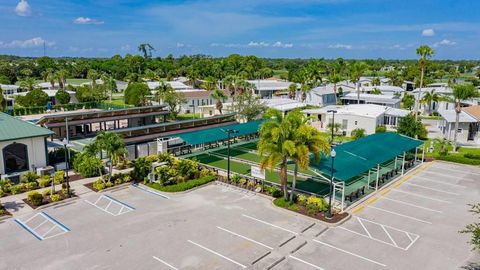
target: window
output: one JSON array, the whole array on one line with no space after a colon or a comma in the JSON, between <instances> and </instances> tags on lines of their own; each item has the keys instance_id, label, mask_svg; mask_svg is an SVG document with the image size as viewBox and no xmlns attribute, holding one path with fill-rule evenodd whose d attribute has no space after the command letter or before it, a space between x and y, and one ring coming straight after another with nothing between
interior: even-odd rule
<instances>
[{"instance_id":1,"label":"window","mask_svg":"<svg viewBox=\"0 0 480 270\"><path fill-rule=\"evenodd\" d=\"M5 147L2 151L4 163L5 171L6 174L17 172L24 171L29 169L28 158L27 146L24 144L18 143L14 143Z\"/></svg>"},{"instance_id":2,"label":"window","mask_svg":"<svg viewBox=\"0 0 480 270\"><path fill-rule=\"evenodd\" d=\"M458 128L460 129L456 130L458 131L458 134L462 134L463 133L463 129Z\"/></svg>"},{"instance_id":3,"label":"window","mask_svg":"<svg viewBox=\"0 0 480 270\"><path fill-rule=\"evenodd\" d=\"M348 120L344 119L342 121L342 129L345 130L347 129L348 125Z\"/></svg>"},{"instance_id":4,"label":"window","mask_svg":"<svg viewBox=\"0 0 480 270\"><path fill-rule=\"evenodd\" d=\"M358 121L356 121L354 122L355 126L358 124Z\"/></svg>"}]
</instances>

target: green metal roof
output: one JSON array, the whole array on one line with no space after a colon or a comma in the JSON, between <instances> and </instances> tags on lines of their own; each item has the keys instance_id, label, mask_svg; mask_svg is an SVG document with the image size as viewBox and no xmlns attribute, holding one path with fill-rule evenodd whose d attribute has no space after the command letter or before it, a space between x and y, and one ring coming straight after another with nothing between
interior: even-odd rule
<instances>
[{"instance_id":1,"label":"green metal roof","mask_svg":"<svg viewBox=\"0 0 480 270\"><path fill-rule=\"evenodd\" d=\"M27 138L44 136L49 136L54 133L48 129L43 128L35 125L34 124L17 119L7 114L0 112L0 141L7 141L20 139Z\"/></svg>"},{"instance_id":2,"label":"green metal roof","mask_svg":"<svg viewBox=\"0 0 480 270\"><path fill-rule=\"evenodd\" d=\"M404 152L409 151L423 144L422 141L391 132L379 133L364 137L357 140L339 145L335 147L336 156L334 162L334 179L342 181L347 181L366 172L380 164L384 163L393 159ZM327 176L330 176L331 170L331 157L323 157L318 164L311 164L311 167L318 170Z\"/></svg>"},{"instance_id":3,"label":"green metal roof","mask_svg":"<svg viewBox=\"0 0 480 270\"><path fill-rule=\"evenodd\" d=\"M234 137L245 135L253 134L257 133L262 120L258 120L240 124L236 124L219 127L211 128L202 130L183 133L176 134L168 137L179 137L187 143L191 145L197 145L205 143L209 143L228 139L228 134L223 130L231 129L239 131L231 136Z\"/></svg>"}]
</instances>

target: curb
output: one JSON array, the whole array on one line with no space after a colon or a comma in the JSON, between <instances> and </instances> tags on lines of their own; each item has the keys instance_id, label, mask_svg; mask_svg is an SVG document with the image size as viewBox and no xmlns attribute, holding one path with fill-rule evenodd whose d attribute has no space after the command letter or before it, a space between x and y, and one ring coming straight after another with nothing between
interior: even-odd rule
<instances>
[{"instance_id":1,"label":"curb","mask_svg":"<svg viewBox=\"0 0 480 270\"><path fill-rule=\"evenodd\" d=\"M49 204L40 206L32 210L42 210L50 207L57 206L63 204L69 203L76 200L80 198L80 197L75 195L75 197L68 198L61 201L50 203Z\"/></svg>"}]
</instances>

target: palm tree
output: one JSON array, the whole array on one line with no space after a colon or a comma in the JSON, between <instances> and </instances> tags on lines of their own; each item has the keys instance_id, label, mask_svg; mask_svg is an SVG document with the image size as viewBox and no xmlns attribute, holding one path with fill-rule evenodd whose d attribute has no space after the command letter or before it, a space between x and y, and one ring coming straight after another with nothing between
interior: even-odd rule
<instances>
[{"instance_id":1,"label":"palm tree","mask_svg":"<svg viewBox=\"0 0 480 270\"><path fill-rule=\"evenodd\" d=\"M150 53L155 50L153 46L152 46L148 43L143 43L138 46L138 51L142 53L143 54L145 59L150 58L152 54Z\"/></svg>"},{"instance_id":2,"label":"palm tree","mask_svg":"<svg viewBox=\"0 0 480 270\"><path fill-rule=\"evenodd\" d=\"M294 141L295 133L302 122L301 112L296 111L290 112L284 117L280 111L274 109L270 109L265 113L264 118L267 119L261 126L259 131L260 135L260 139L257 146L261 159L260 166L263 170L267 168L271 170L279 166L280 170L280 182L284 194L284 198L287 199L287 169L288 161L295 153L296 146Z\"/></svg>"},{"instance_id":3,"label":"palm tree","mask_svg":"<svg viewBox=\"0 0 480 270\"><path fill-rule=\"evenodd\" d=\"M456 152L457 150L457 138L460 114L462 110L461 104L463 101L471 99L479 96L479 93L477 89L471 84L458 84L453 86L453 97L455 104L455 108L456 116L454 136L453 145L453 151Z\"/></svg>"},{"instance_id":4,"label":"palm tree","mask_svg":"<svg viewBox=\"0 0 480 270\"><path fill-rule=\"evenodd\" d=\"M174 92L174 90L171 86L171 85L166 83L162 80L161 82L160 80L160 85L155 89L156 91L155 95L157 100L159 104L164 100L167 94L167 93Z\"/></svg>"},{"instance_id":5,"label":"palm tree","mask_svg":"<svg viewBox=\"0 0 480 270\"><path fill-rule=\"evenodd\" d=\"M419 103L420 101L423 84L425 69L427 62L427 60L433 56L434 54L434 50L428 46L427 45L423 45L419 47L416 50L417 56L418 54L420 58L419 60L419 64L421 69L421 73L419 89L418 95L415 102L415 120L419 119L418 118Z\"/></svg>"},{"instance_id":6,"label":"palm tree","mask_svg":"<svg viewBox=\"0 0 480 270\"><path fill-rule=\"evenodd\" d=\"M114 93L117 89L116 80L111 76L107 74L105 74L102 76L102 80L104 83L104 85L109 94L109 100L110 102L112 101L113 91Z\"/></svg>"},{"instance_id":7,"label":"palm tree","mask_svg":"<svg viewBox=\"0 0 480 270\"><path fill-rule=\"evenodd\" d=\"M211 93L211 97L215 99L216 101L216 109L220 112L218 113L222 114L223 104L224 99L225 101L226 96L223 90L218 89L214 89Z\"/></svg>"},{"instance_id":8,"label":"palm tree","mask_svg":"<svg viewBox=\"0 0 480 270\"><path fill-rule=\"evenodd\" d=\"M309 84L305 83L304 82L301 86L301 93L302 93L301 97L301 101L304 102L305 102L306 98L307 98L307 94L310 93L310 92L312 89Z\"/></svg>"},{"instance_id":9,"label":"palm tree","mask_svg":"<svg viewBox=\"0 0 480 270\"><path fill-rule=\"evenodd\" d=\"M87 75L87 79L91 80L92 82L92 86L95 86L96 85L96 81L99 77L99 73L95 70L93 69L89 69Z\"/></svg>"},{"instance_id":10,"label":"palm tree","mask_svg":"<svg viewBox=\"0 0 480 270\"><path fill-rule=\"evenodd\" d=\"M235 95L239 94L242 84L243 86L245 81L240 77L236 75L227 75L229 76L225 77L224 82L225 87L229 92L229 93L232 98L233 101L235 96Z\"/></svg>"},{"instance_id":11,"label":"palm tree","mask_svg":"<svg viewBox=\"0 0 480 270\"><path fill-rule=\"evenodd\" d=\"M56 77L58 81L60 89L65 90L66 82L66 78L68 75L68 71L64 69L63 69L56 72Z\"/></svg>"},{"instance_id":12,"label":"palm tree","mask_svg":"<svg viewBox=\"0 0 480 270\"><path fill-rule=\"evenodd\" d=\"M108 157L112 162L113 165L117 164L124 156L127 152L124 141L122 137L116 133L110 132L102 132L97 135L95 139L95 143L100 151L105 151Z\"/></svg>"},{"instance_id":13,"label":"palm tree","mask_svg":"<svg viewBox=\"0 0 480 270\"><path fill-rule=\"evenodd\" d=\"M50 72L47 76L47 81L49 81L51 85L51 88L54 89L55 87L55 83L57 79L57 75L54 71Z\"/></svg>"},{"instance_id":14,"label":"palm tree","mask_svg":"<svg viewBox=\"0 0 480 270\"><path fill-rule=\"evenodd\" d=\"M296 98L297 84L293 83L289 85L288 92L288 96L290 99L294 99Z\"/></svg>"},{"instance_id":15,"label":"palm tree","mask_svg":"<svg viewBox=\"0 0 480 270\"><path fill-rule=\"evenodd\" d=\"M31 77L28 77L26 78L20 82L20 86L22 89L26 89L26 90L30 91L34 90L36 83L35 79Z\"/></svg>"},{"instance_id":16,"label":"palm tree","mask_svg":"<svg viewBox=\"0 0 480 270\"><path fill-rule=\"evenodd\" d=\"M351 66L350 67L350 80L356 85L357 97L357 104L361 103L360 102L360 86L359 82L360 78L367 69L368 67L365 62L356 62Z\"/></svg>"},{"instance_id":17,"label":"palm tree","mask_svg":"<svg viewBox=\"0 0 480 270\"><path fill-rule=\"evenodd\" d=\"M335 96L337 96L337 84L345 79L343 77L341 74L337 73L331 73L328 77L328 81L331 83L333 83Z\"/></svg>"},{"instance_id":18,"label":"palm tree","mask_svg":"<svg viewBox=\"0 0 480 270\"><path fill-rule=\"evenodd\" d=\"M295 190L296 182L297 177L299 168L306 170L309 169L310 161L310 154L313 154L313 159L315 163L318 163L320 159L321 153L326 153L330 150L330 145L327 140L323 138L318 130L311 126L306 123L309 118L303 118L303 122L294 134L295 151L291 158L294 162L294 173L292 183L292 190L290 194L290 201L294 200L293 199L293 195Z\"/></svg>"},{"instance_id":19,"label":"palm tree","mask_svg":"<svg viewBox=\"0 0 480 270\"><path fill-rule=\"evenodd\" d=\"M421 103L427 105L428 107L428 112L431 112L433 102L438 102L442 100L442 97L437 93L435 93L435 89L434 89L430 92L426 92L423 97L421 101Z\"/></svg>"}]
</instances>

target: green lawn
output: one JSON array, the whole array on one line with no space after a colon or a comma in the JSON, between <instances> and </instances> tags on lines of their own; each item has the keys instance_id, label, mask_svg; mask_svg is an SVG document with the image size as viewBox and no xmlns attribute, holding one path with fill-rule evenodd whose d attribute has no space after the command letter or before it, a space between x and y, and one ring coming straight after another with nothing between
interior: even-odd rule
<instances>
[{"instance_id":1,"label":"green lawn","mask_svg":"<svg viewBox=\"0 0 480 270\"><path fill-rule=\"evenodd\" d=\"M469 158L464 155L467 154L472 154L480 157L480 148L476 148L460 147L456 153L452 152L453 147L449 144L447 147L448 151L448 155L441 155L440 152L441 148L441 144L437 140L433 140L430 139L425 141L425 158L432 157L439 160L449 161L457 163L473 165L480 165L480 158ZM432 141L434 142L434 149L431 154L428 150Z\"/></svg>"},{"instance_id":2,"label":"green lawn","mask_svg":"<svg viewBox=\"0 0 480 270\"><path fill-rule=\"evenodd\" d=\"M195 118L196 119L202 118L202 115L199 113L195 113L195 115L192 113L188 114L180 114L178 115L176 120L190 120Z\"/></svg>"}]
</instances>

